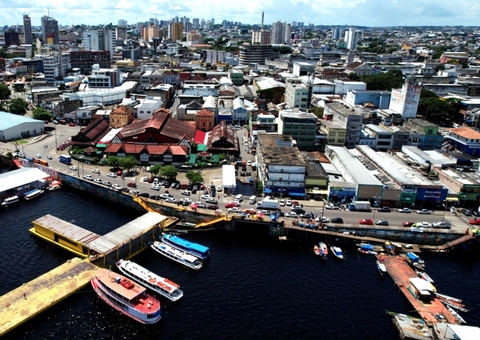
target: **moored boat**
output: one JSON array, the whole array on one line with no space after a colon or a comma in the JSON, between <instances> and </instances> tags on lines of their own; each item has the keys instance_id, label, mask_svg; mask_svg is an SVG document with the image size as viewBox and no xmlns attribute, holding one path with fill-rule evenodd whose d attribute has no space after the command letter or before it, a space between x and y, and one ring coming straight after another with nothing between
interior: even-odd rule
<instances>
[{"instance_id":1,"label":"moored boat","mask_svg":"<svg viewBox=\"0 0 480 340\"><path fill-rule=\"evenodd\" d=\"M197 270L201 268L203 264L198 258L170 245L160 241L155 241L151 246L151 248L159 253L164 256L184 265L190 268Z\"/></svg>"},{"instance_id":2,"label":"moored boat","mask_svg":"<svg viewBox=\"0 0 480 340\"><path fill-rule=\"evenodd\" d=\"M379 260L377 260L376 263L378 271L382 276L385 275L386 272L387 274L387 270L385 264L383 263Z\"/></svg>"},{"instance_id":3,"label":"moored boat","mask_svg":"<svg viewBox=\"0 0 480 340\"><path fill-rule=\"evenodd\" d=\"M179 289L179 285L168 279L160 276L154 273L132 261L120 259L116 264L120 271L127 276L148 288L164 296L172 301L178 301L183 295L183 291Z\"/></svg>"},{"instance_id":4,"label":"moored boat","mask_svg":"<svg viewBox=\"0 0 480 340\"><path fill-rule=\"evenodd\" d=\"M6 206L19 202L19 197L15 195L16 196L12 196L5 199L1 204L1 205Z\"/></svg>"},{"instance_id":5,"label":"moored boat","mask_svg":"<svg viewBox=\"0 0 480 340\"><path fill-rule=\"evenodd\" d=\"M415 268L421 270L422 272L425 268L425 264L424 262L419 256L412 252L407 252L405 258L406 261Z\"/></svg>"},{"instance_id":6,"label":"moored boat","mask_svg":"<svg viewBox=\"0 0 480 340\"><path fill-rule=\"evenodd\" d=\"M195 227L197 225L194 223L184 221L180 221L175 227L175 228L184 229L191 229Z\"/></svg>"},{"instance_id":7,"label":"moored boat","mask_svg":"<svg viewBox=\"0 0 480 340\"><path fill-rule=\"evenodd\" d=\"M422 270L415 269L416 272L419 277L429 282L434 283L434 280L424 271L420 271Z\"/></svg>"},{"instance_id":8,"label":"moored boat","mask_svg":"<svg viewBox=\"0 0 480 340\"><path fill-rule=\"evenodd\" d=\"M320 254L321 258L325 260L328 259L328 249L325 243L323 242L319 242L319 246Z\"/></svg>"},{"instance_id":9,"label":"moored boat","mask_svg":"<svg viewBox=\"0 0 480 340\"><path fill-rule=\"evenodd\" d=\"M343 260L344 258L343 252L341 248L336 246L331 246L330 248L332 252L336 259Z\"/></svg>"},{"instance_id":10,"label":"moored boat","mask_svg":"<svg viewBox=\"0 0 480 340\"><path fill-rule=\"evenodd\" d=\"M466 322L459 314L459 313L454 310L454 309L447 305L446 307L447 309L455 318L460 324L465 324Z\"/></svg>"},{"instance_id":11,"label":"moored boat","mask_svg":"<svg viewBox=\"0 0 480 340\"><path fill-rule=\"evenodd\" d=\"M24 197L25 200L30 200L34 198L39 196L44 193L44 191L39 189L35 189L27 192L25 192Z\"/></svg>"},{"instance_id":12,"label":"moored boat","mask_svg":"<svg viewBox=\"0 0 480 340\"><path fill-rule=\"evenodd\" d=\"M195 257L205 260L210 257L210 250L208 247L195 243L186 240L178 236L169 234L163 233L160 239L163 242L169 245L185 252Z\"/></svg>"},{"instance_id":13,"label":"moored boat","mask_svg":"<svg viewBox=\"0 0 480 340\"><path fill-rule=\"evenodd\" d=\"M357 245L359 246L358 251L363 254L372 255L377 255L377 253L374 249L373 245L369 244L362 244L364 243Z\"/></svg>"},{"instance_id":14,"label":"moored boat","mask_svg":"<svg viewBox=\"0 0 480 340\"><path fill-rule=\"evenodd\" d=\"M314 254L318 256L320 255L320 250L317 244L316 246L315 244L314 249Z\"/></svg>"},{"instance_id":15,"label":"moored boat","mask_svg":"<svg viewBox=\"0 0 480 340\"><path fill-rule=\"evenodd\" d=\"M152 324L161 320L161 308L160 301L146 293L146 288L133 282L127 278L121 275L102 268L97 270L91 280L92 287L99 297L109 305L120 312L143 324Z\"/></svg>"}]
</instances>

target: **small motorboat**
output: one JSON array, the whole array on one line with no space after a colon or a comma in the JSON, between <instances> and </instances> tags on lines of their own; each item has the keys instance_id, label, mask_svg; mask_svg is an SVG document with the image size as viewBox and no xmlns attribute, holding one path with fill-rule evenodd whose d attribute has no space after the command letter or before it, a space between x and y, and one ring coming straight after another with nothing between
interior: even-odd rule
<instances>
[{"instance_id":1,"label":"small motorboat","mask_svg":"<svg viewBox=\"0 0 480 340\"><path fill-rule=\"evenodd\" d=\"M318 256L320 255L320 249L317 244L316 246L315 244L314 249L314 254Z\"/></svg>"},{"instance_id":2,"label":"small motorboat","mask_svg":"<svg viewBox=\"0 0 480 340\"><path fill-rule=\"evenodd\" d=\"M376 262L377 268L381 276L385 275L386 272L387 274L387 270L385 264L378 260Z\"/></svg>"}]
</instances>

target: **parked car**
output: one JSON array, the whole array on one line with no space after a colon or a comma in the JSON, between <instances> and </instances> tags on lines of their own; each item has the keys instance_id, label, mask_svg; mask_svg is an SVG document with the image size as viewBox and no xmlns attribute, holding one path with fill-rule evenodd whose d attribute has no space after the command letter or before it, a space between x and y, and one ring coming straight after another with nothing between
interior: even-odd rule
<instances>
[{"instance_id":1,"label":"parked car","mask_svg":"<svg viewBox=\"0 0 480 340\"><path fill-rule=\"evenodd\" d=\"M326 205L325 208L325 209L330 210L337 210L339 209L338 206L332 205L334 204L328 204L330 205Z\"/></svg>"},{"instance_id":2,"label":"parked car","mask_svg":"<svg viewBox=\"0 0 480 340\"><path fill-rule=\"evenodd\" d=\"M122 186L118 184L114 183L116 184L112 184L112 188L116 190L121 190L122 188Z\"/></svg>"},{"instance_id":3,"label":"parked car","mask_svg":"<svg viewBox=\"0 0 480 340\"><path fill-rule=\"evenodd\" d=\"M152 191L153 190L159 191L161 187L159 184L153 184L151 187Z\"/></svg>"},{"instance_id":4,"label":"parked car","mask_svg":"<svg viewBox=\"0 0 480 340\"><path fill-rule=\"evenodd\" d=\"M83 178L89 180L93 181L94 180L93 176L86 174L88 175L84 175Z\"/></svg>"},{"instance_id":5,"label":"parked car","mask_svg":"<svg viewBox=\"0 0 480 340\"><path fill-rule=\"evenodd\" d=\"M330 220L328 217L324 216L320 217L318 217L314 220L317 222L327 223L331 221Z\"/></svg>"},{"instance_id":6,"label":"parked car","mask_svg":"<svg viewBox=\"0 0 480 340\"><path fill-rule=\"evenodd\" d=\"M391 212L391 208L389 207L381 207L376 210L379 212Z\"/></svg>"},{"instance_id":7,"label":"parked car","mask_svg":"<svg viewBox=\"0 0 480 340\"><path fill-rule=\"evenodd\" d=\"M128 185L127 186L129 187L136 188L137 186L135 182L130 182L126 184Z\"/></svg>"},{"instance_id":8,"label":"parked car","mask_svg":"<svg viewBox=\"0 0 480 340\"><path fill-rule=\"evenodd\" d=\"M98 169L94 169L93 168L92 173L100 174L100 170Z\"/></svg>"},{"instance_id":9,"label":"parked car","mask_svg":"<svg viewBox=\"0 0 480 340\"><path fill-rule=\"evenodd\" d=\"M208 197L205 201L208 203L214 204L218 204L218 202L215 198L211 197L209 199Z\"/></svg>"},{"instance_id":10,"label":"parked car","mask_svg":"<svg viewBox=\"0 0 480 340\"><path fill-rule=\"evenodd\" d=\"M432 212L431 210L425 209L420 209L422 210L417 210L416 213L419 214L431 214Z\"/></svg>"},{"instance_id":11,"label":"parked car","mask_svg":"<svg viewBox=\"0 0 480 340\"><path fill-rule=\"evenodd\" d=\"M161 199L160 195L150 195L150 199L155 200L157 200Z\"/></svg>"},{"instance_id":12,"label":"parked car","mask_svg":"<svg viewBox=\"0 0 480 340\"><path fill-rule=\"evenodd\" d=\"M236 207L235 203L233 202L228 202L225 204L225 208L231 208Z\"/></svg>"},{"instance_id":13,"label":"parked car","mask_svg":"<svg viewBox=\"0 0 480 340\"><path fill-rule=\"evenodd\" d=\"M111 186L111 183L108 181L102 181L102 184L106 186Z\"/></svg>"},{"instance_id":14,"label":"parked car","mask_svg":"<svg viewBox=\"0 0 480 340\"><path fill-rule=\"evenodd\" d=\"M410 227L414 224L416 223L412 221L406 221L401 224L405 227Z\"/></svg>"},{"instance_id":15,"label":"parked car","mask_svg":"<svg viewBox=\"0 0 480 340\"><path fill-rule=\"evenodd\" d=\"M185 184L180 184L180 189L184 190L188 188L186 187L189 185Z\"/></svg>"},{"instance_id":16,"label":"parked car","mask_svg":"<svg viewBox=\"0 0 480 340\"><path fill-rule=\"evenodd\" d=\"M138 196L148 198L150 197L149 193L145 192L141 193L139 193Z\"/></svg>"},{"instance_id":17,"label":"parked car","mask_svg":"<svg viewBox=\"0 0 480 340\"><path fill-rule=\"evenodd\" d=\"M436 222L432 224L432 227L435 228L439 228L450 229L451 227L451 223L443 221L439 222Z\"/></svg>"},{"instance_id":18,"label":"parked car","mask_svg":"<svg viewBox=\"0 0 480 340\"><path fill-rule=\"evenodd\" d=\"M291 200L287 200L286 203L287 206L291 206L292 205L292 201Z\"/></svg>"},{"instance_id":19,"label":"parked car","mask_svg":"<svg viewBox=\"0 0 480 340\"><path fill-rule=\"evenodd\" d=\"M176 183L175 188L176 190L180 190L181 188L181 184L180 183Z\"/></svg>"},{"instance_id":20,"label":"parked car","mask_svg":"<svg viewBox=\"0 0 480 340\"><path fill-rule=\"evenodd\" d=\"M219 206L215 204L211 204L206 207L206 208L211 210L215 210L219 209Z\"/></svg>"},{"instance_id":21,"label":"parked car","mask_svg":"<svg viewBox=\"0 0 480 340\"><path fill-rule=\"evenodd\" d=\"M172 198L172 196L170 194L166 193L162 194L160 196L161 199L165 199Z\"/></svg>"},{"instance_id":22,"label":"parked car","mask_svg":"<svg viewBox=\"0 0 480 340\"><path fill-rule=\"evenodd\" d=\"M428 228L432 227L432 224L428 222L424 221L420 222L418 222L413 224L411 227L414 228Z\"/></svg>"},{"instance_id":23,"label":"parked car","mask_svg":"<svg viewBox=\"0 0 480 340\"><path fill-rule=\"evenodd\" d=\"M73 171L77 171L78 169L78 167L76 166L70 166L69 169Z\"/></svg>"},{"instance_id":24,"label":"parked car","mask_svg":"<svg viewBox=\"0 0 480 340\"><path fill-rule=\"evenodd\" d=\"M172 197L168 197L166 200L166 202L171 203L176 203L176 199Z\"/></svg>"},{"instance_id":25,"label":"parked car","mask_svg":"<svg viewBox=\"0 0 480 340\"><path fill-rule=\"evenodd\" d=\"M228 212L231 213L241 213L241 209L237 207L232 207L228 209Z\"/></svg>"},{"instance_id":26,"label":"parked car","mask_svg":"<svg viewBox=\"0 0 480 340\"><path fill-rule=\"evenodd\" d=\"M468 209L463 209L461 210L462 214L464 214L466 216L472 216L472 211Z\"/></svg>"},{"instance_id":27,"label":"parked car","mask_svg":"<svg viewBox=\"0 0 480 340\"><path fill-rule=\"evenodd\" d=\"M182 195L189 196L191 195L191 192L187 190L182 190L181 193Z\"/></svg>"},{"instance_id":28,"label":"parked car","mask_svg":"<svg viewBox=\"0 0 480 340\"><path fill-rule=\"evenodd\" d=\"M96 184L97 183L101 184L102 183L102 179L100 178L96 178L93 180Z\"/></svg>"},{"instance_id":29,"label":"parked car","mask_svg":"<svg viewBox=\"0 0 480 340\"><path fill-rule=\"evenodd\" d=\"M334 217L336 218L332 218L330 221L331 223L342 224L344 223L342 218L338 217Z\"/></svg>"},{"instance_id":30,"label":"parked car","mask_svg":"<svg viewBox=\"0 0 480 340\"><path fill-rule=\"evenodd\" d=\"M107 176L112 178L116 178L118 176L113 172L111 172L107 174Z\"/></svg>"},{"instance_id":31,"label":"parked car","mask_svg":"<svg viewBox=\"0 0 480 340\"><path fill-rule=\"evenodd\" d=\"M252 164L251 160L248 160L247 163L248 166L251 166Z\"/></svg>"},{"instance_id":32,"label":"parked car","mask_svg":"<svg viewBox=\"0 0 480 340\"><path fill-rule=\"evenodd\" d=\"M306 213L302 214L299 216L302 218L308 219L311 219L315 217L313 213L309 212Z\"/></svg>"},{"instance_id":33,"label":"parked car","mask_svg":"<svg viewBox=\"0 0 480 340\"><path fill-rule=\"evenodd\" d=\"M183 205L190 205L192 202L193 201L189 198L183 198L178 201Z\"/></svg>"},{"instance_id":34,"label":"parked car","mask_svg":"<svg viewBox=\"0 0 480 340\"><path fill-rule=\"evenodd\" d=\"M284 199L282 199L279 201L279 205L283 207L283 205L284 207L286 203Z\"/></svg>"},{"instance_id":35,"label":"parked car","mask_svg":"<svg viewBox=\"0 0 480 340\"><path fill-rule=\"evenodd\" d=\"M389 222L386 220L379 220L375 222L375 225L378 225L389 226Z\"/></svg>"},{"instance_id":36,"label":"parked car","mask_svg":"<svg viewBox=\"0 0 480 340\"><path fill-rule=\"evenodd\" d=\"M286 212L285 217L289 217L296 218L298 217L298 214L296 212L292 211L287 213Z\"/></svg>"},{"instance_id":37,"label":"parked car","mask_svg":"<svg viewBox=\"0 0 480 340\"><path fill-rule=\"evenodd\" d=\"M480 219L475 218L475 219L470 220L469 223L473 225L480 225Z\"/></svg>"},{"instance_id":38,"label":"parked car","mask_svg":"<svg viewBox=\"0 0 480 340\"><path fill-rule=\"evenodd\" d=\"M413 211L409 208L401 208L397 210L399 211L397 212L402 213L410 213Z\"/></svg>"},{"instance_id":39,"label":"parked car","mask_svg":"<svg viewBox=\"0 0 480 340\"><path fill-rule=\"evenodd\" d=\"M375 222L371 219L360 219L359 222L359 224L366 225L373 225L374 223Z\"/></svg>"}]
</instances>

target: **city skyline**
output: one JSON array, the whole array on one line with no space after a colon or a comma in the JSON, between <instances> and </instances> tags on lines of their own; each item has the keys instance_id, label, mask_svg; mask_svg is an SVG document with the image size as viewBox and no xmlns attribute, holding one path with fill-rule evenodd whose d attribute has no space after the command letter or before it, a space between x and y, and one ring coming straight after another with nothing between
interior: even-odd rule
<instances>
[{"instance_id":1,"label":"city skyline","mask_svg":"<svg viewBox=\"0 0 480 340\"><path fill-rule=\"evenodd\" d=\"M264 23L270 25L275 22L303 22L305 26L310 25L366 26L373 27L396 26L477 26L476 14L480 9L480 4L464 0L453 1L441 0L394 0L388 3L381 0L339 0L334 2L323 0L289 0L280 7L277 1L269 0L261 2L248 0L241 5L231 2L224 2L220 7L213 0L201 1L186 0L177 4L161 0L155 0L143 7L134 1L122 0L115 3L93 1L93 0L72 1L45 0L35 3L20 0L4 6L0 12L0 23L11 26L23 24L22 19L24 14L30 15L32 26L40 26L42 16L50 15L62 26L85 24L89 25L112 24L116 25L121 18L131 24L148 21L151 17L160 20L169 20L176 16L209 20L213 18L216 24L220 24L222 20L260 25L262 12L266 13Z\"/></svg>"}]
</instances>

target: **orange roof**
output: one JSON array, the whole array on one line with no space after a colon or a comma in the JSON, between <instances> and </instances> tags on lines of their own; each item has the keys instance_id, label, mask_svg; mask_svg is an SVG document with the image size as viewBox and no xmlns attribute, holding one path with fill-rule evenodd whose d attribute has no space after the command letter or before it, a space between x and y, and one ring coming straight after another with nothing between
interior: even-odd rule
<instances>
[{"instance_id":1,"label":"orange roof","mask_svg":"<svg viewBox=\"0 0 480 340\"><path fill-rule=\"evenodd\" d=\"M480 139L480 132L478 132L468 127L461 127L457 128L453 128L449 129L449 131L462 137L469 139Z\"/></svg>"},{"instance_id":2,"label":"orange roof","mask_svg":"<svg viewBox=\"0 0 480 340\"><path fill-rule=\"evenodd\" d=\"M186 152L182 146L176 145L172 145L170 146L170 150L172 154L173 155L186 155Z\"/></svg>"}]
</instances>

